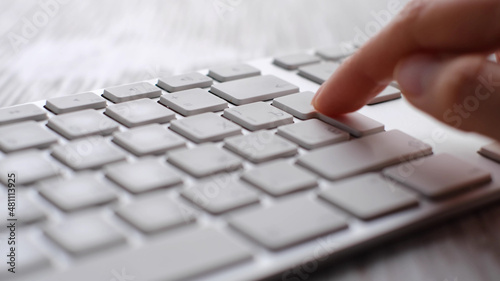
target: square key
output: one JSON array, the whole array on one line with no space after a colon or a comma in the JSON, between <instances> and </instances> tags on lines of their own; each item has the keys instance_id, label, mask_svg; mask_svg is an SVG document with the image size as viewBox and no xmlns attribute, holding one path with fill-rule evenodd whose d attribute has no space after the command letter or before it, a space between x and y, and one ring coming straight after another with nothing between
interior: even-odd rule
<instances>
[{"instance_id":1,"label":"square key","mask_svg":"<svg viewBox=\"0 0 500 281\"><path fill-rule=\"evenodd\" d=\"M297 118L305 120L306 119L310 119L316 117L316 112L314 108L311 103L315 93L308 91L306 91L277 98L273 100L272 105L282 110L291 114Z\"/></svg>"},{"instance_id":2,"label":"square key","mask_svg":"<svg viewBox=\"0 0 500 281\"><path fill-rule=\"evenodd\" d=\"M448 154L443 153L406 163L384 169L383 174L399 182L416 190L424 195L433 199L438 199L467 189L476 186L487 183L491 181L491 176L489 172Z\"/></svg>"},{"instance_id":3,"label":"square key","mask_svg":"<svg viewBox=\"0 0 500 281\"><path fill-rule=\"evenodd\" d=\"M223 82L229 81L256 76L260 75L261 71L254 67L247 64L237 64L235 65L231 65L214 67L210 69L208 75L218 81Z\"/></svg>"},{"instance_id":4,"label":"square key","mask_svg":"<svg viewBox=\"0 0 500 281\"><path fill-rule=\"evenodd\" d=\"M183 138L169 130L164 126L157 124L151 124L149 125L133 128L123 132L118 132L114 134L113 142L119 145L137 156L141 156L149 154L160 154L173 149L184 147L187 143Z\"/></svg>"},{"instance_id":5,"label":"square key","mask_svg":"<svg viewBox=\"0 0 500 281\"><path fill-rule=\"evenodd\" d=\"M284 157L296 155L298 146L283 138L270 132L271 131L262 130L245 135L232 137L225 139L225 143L224 147L234 152L255 163L258 163Z\"/></svg>"},{"instance_id":6,"label":"square key","mask_svg":"<svg viewBox=\"0 0 500 281\"><path fill-rule=\"evenodd\" d=\"M43 181L39 183L39 192L48 200L64 211L68 212L105 204L117 199L116 193L110 185L99 178L95 175L85 173L77 175L69 179L56 178Z\"/></svg>"},{"instance_id":7,"label":"square key","mask_svg":"<svg viewBox=\"0 0 500 281\"><path fill-rule=\"evenodd\" d=\"M138 99L147 98L156 98L160 96L162 92L159 88L146 82L138 82L140 83L127 84L104 89L103 95L102 96L110 100L115 103L119 103Z\"/></svg>"},{"instance_id":8,"label":"square key","mask_svg":"<svg viewBox=\"0 0 500 281\"><path fill-rule=\"evenodd\" d=\"M294 54L292 55L288 55L275 58L273 62L274 64L286 69L291 70L297 69L298 67L306 65L320 62L319 58L315 56L306 54Z\"/></svg>"},{"instance_id":9,"label":"square key","mask_svg":"<svg viewBox=\"0 0 500 281\"><path fill-rule=\"evenodd\" d=\"M182 189L181 194L188 199L200 207L213 214L219 214L259 202L259 197L258 192L253 189L250 185L234 177L227 175L223 175L219 176L215 176L210 179L205 181L197 182L195 186L186 187Z\"/></svg>"},{"instance_id":10,"label":"square key","mask_svg":"<svg viewBox=\"0 0 500 281\"><path fill-rule=\"evenodd\" d=\"M398 89L391 86L387 86L386 88L366 104L371 105L372 105L392 100L401 98L401 91Z\"/></svg>"},{"instance_id":11,"label":"square key","mask_svg":"<svg viewBox=\"0 0 500 281\"><path fill-rule=\"evenodd\" d=\"M39 121L47 119L47 115L46 111L39 107L33 104L26 104L22 105L14 106L10 107L0 108L0 125L10 124L11 123L30 120Z\"/></svg>"},{"instance_id":12,"label":"square key","mask_svg":"<svg viewBox=\"0 0 500 281\"><path fill-rule=\"evenodd\" d=\"M195 72L192 73L185 74L164 78L160 78L158 81L157 86L169 92L174 92L186 90L196 88L204 88L212 86L213 81L212 79L202 74Z\"/></svg>"},{"instance_id":13,"label":"square key","mask_svg":"<svg viewBox=\"0 0 500 281\"><path fill-rule=\"evenodd\" d=\"M128 204L122 205L116 209L116 214L143 232L148 234L169 229L190 223L195 220L194 212L165 196L160 196L156 195L141 198Z\"/></svg>"},{"instance_id":14,"label":"square key","mask_svg":"<svg viewBox=\"0 0 500 281\"><path fill-rule=\"evenodd\" d=\"M166 123L175 118L175 113L154 101L149 99L141 99L139 100L131 101L109 106L106 110L105 114L128 127L135 127L153 123Z\"/></svg>"},{"instance_id":15,"label":"square key","mask_svg":"<svg viewBox=\"0 0 500 281\"><path fill-rule=\"evenodd\" d=\"M132 163L119 163L110 165L106 167L105 166L106 176L132 193L138 193L171 186L181 183L182 180L178 173L155 158L144 158Z\"/></svg>"},{"instance_id":16,"label":"square key","mask_svg":"<svg viewBox=\"0 0 500 281\"><path fill-rule=\"evenodd\" d=\"M237 125L227 120L212 112L205 113L184 118L178 120L172 121L170 129L182 135L196 143L220 141L227 137L241 134L241 128Z\"/></svg>"},{"instance_id":17,"label":"square key","mask_svg":"<svg viewBox=\"0 0 500 281\"><path fill-rule=\"evenodd\" d=\"M500 143L496 142L494 142L479 148L481 149L477 152L481 155L497 162L500 162Z\"/></svg>"},{"instance_id":18,"label":"square key","mask_svg":"<svg viewBox=\"0 0 500 281\"><path fill-rule=\"evenodd\" d=\"M418 197L414 194L407 191L402 187L396 183L386 179L380 175L375 173L368 173L352 178L336 182L320 192L319 196L324 199L364 220L369 220L404 209L418 205Z\"/></svg>"},{"instance_id":19,"label":"square key","mask_svg":"<svg viewBox=\"0 0 500 281\"><path fill-rule=\"evenodd\" d=\"M54 163L48 160L43 153L35 150L26 150L28 151L15 152L1 159L0 164L0 181L6 185L8 185L8 174L15 174L16 184L20 185L29 184L37 181L43 179L57 175L59 172Z\"/></svg>"},{"instance_id":20,"label":"square key","mask_svg":"<svg viewBox=\"0 0 500 281\"><path fill-rule=\"evenodd\" d=\"M253 169L246 171L241 178L255 185L274 196L278 196L288 194L296 191L314 187L317 186L316 176L304 169L291 164L283 160L279 160L268 163L259 165Z\"/></svg>"},{"instance_id":21,"label":"square key","mask_svg":"<svg viewBox=\"0 0 500 281\"><path fill-rule=\"evenodd\" d=\"M307 149L313 149L340 142L349 140L349 133L345 132L317 119L312 119L301 122L278 127L277 134L286 138L294 142Z\"/></svg>"},{"instance_id":22,"label":"square key","mask_svg":"<svg viewBox=\"0 0 500 281\"><path fill-rule=\"evenodd\" d=\"M325 63L321 63L300 67L298 73L299 75L319 84L324 83L335 71L340 65L336 63L332 62L327 62Z\"/></svg>"},{"instance_id":23,"label":"square key","mask_svg":"<svg viewBox=\"0 0 500 281\"><path fill-rule=\"evenodd\" d=\"M0 149L5 152L11 152L31 148L45 148L57 142L57 135L33 121L25 121L27 122L18 123L2 126L0 128Z\"/></svg>"},{"instance_id":24,"label":"square key","mask_svg":"<svg viewBox=\"0 0 500 281\"><path fill-rule=\"evenodd\" d=\"M264 102L257 102L253 103L229 108L224 111L223 116L238 124L251 131L275 128L282 125L293 123L293 116L287 113Z\"/></svg>"},{"instance_id":25,"label":"square key","mask_svg":"<svg viewBox=\"0 0 500 281\"><path fill-rule=\"evenodd\" d=\"M188 149L181 149L170 152L167 155L167 161L196 177L202 177L222 172L227 172L236 170L242 167L242 163L241 159L231 153L212 144L203 144L194 148Z\"/></svg>"},{"instance_id":26,"label":"square key","mask_svg":"<svg viewBox=\"0 0 500 281\"><path fill-rule=\"evenodd\" d=\"M227 102L202 89L191 89L189 90L181 91L174 93L166 94L161 97L159 102L164 105L181 114L187 116L208 112L214 112L223 110L228 107Z\"/></svg>"},{"instance_id":27,"label":"square key","mask_svg":"<svg viewBox=\"0 0 500 281\"><path fill-rule=\"evenodd\" d=\"M316 54L324 59L329 60L336 60L334 61L340 60L351 55L355 53L356 49L355 45L345 43L344 44L340 44L336 46L320 49L316 51Z\"/></svg>"},{"instance_id":28,"label":"square key","mask_svg":"<svg viewBox=\"0 0 500 281\"><path fill-rule=\"evenodd\" d=\"M48 127L70 140L93 135L107 135L119 129L119 127L117 123L100 113L92 109L88 109L84 110L63 114L50 118L47 124Z\"/></svg>"},{"instance_id":29,"label":"square key","mask_svg":"<svg viewBox=\"0 0 500 281\"><path fill-rule=\"evenodd\" d=\"M105 99L91 92L84 93L66 96L53 98L46 101L45 107L54 113L59 114L71 112L86 109L98 109L105 108L107 104Z\"/></svg>"}]
</instances>

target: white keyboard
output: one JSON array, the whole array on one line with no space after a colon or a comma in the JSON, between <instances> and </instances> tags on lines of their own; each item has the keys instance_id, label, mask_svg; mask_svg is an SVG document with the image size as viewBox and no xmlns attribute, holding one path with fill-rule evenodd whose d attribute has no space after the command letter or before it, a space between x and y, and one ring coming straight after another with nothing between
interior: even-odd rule
<instances>
[{"instance_id":1,"label":"white keyboard","mask_svg":"<svg viewBox=\"0 0 500 281\"><path fill-rule=\"evenodd\" d=\"M5 226L0 229L1 280L73 281L146 280L252 280L272 278L280 280L302 280L327 260L356 252L500 199L500 146L478 136L449 129L408 106L397 88L389 87L360 111L333 119L315 112L310 103L315 91L339 65L344 57L337 47L241 64L219 66L203 71L124 85L22 105L0 109L0 217L6 225L9 219L17 219L15 232L16 246L15 275L7 270L7 241L12 234ZM16 207L12 217L7 211L8 186L13 184L8 174L15 174Z\"/></svg>"}]
</instances>

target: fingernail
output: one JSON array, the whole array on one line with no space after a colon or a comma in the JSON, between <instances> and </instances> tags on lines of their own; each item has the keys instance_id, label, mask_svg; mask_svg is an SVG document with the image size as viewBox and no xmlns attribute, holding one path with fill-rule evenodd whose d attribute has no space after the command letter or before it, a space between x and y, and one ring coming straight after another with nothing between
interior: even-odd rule
<instances>
[{"instance_id":1,"label":"fingernail","mask_svg":"<svg viewBox=\"0 0 500 281\"><path fill-rule=\"evenodd\" d=\"M314 95L312 100L311 101L311 105L313 105L313 107L316 107L316 101L318 96L320 95L323 88L323 84L324 85L323 83L317 91L315 95Z\"/></svg>"},{"instance_id":2,"label":"fingernail","mask_svg":"<svg viewBox=\"0 0 500 281\"><path fill-rule=\"evenodd\" d=\"M426 55L418 55L405 60L404 62L400 64L396 70L395 77L397 81L406 94L417 96L425 94L431 83L440 65L440 60L434 57Z\"/></svg>"}]
</instances>

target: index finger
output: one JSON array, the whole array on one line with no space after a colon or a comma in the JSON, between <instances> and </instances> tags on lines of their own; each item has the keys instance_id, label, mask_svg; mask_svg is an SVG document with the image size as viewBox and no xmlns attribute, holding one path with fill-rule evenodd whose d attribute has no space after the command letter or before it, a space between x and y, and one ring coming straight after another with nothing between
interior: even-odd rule
<instances>
[{"instance_id":1,"label":"index finger","mask_svg":"<svg viewBox=\"0 0 500 281\"><path fill-rule=\"evenodd\" d=\"M387 86L392 80L393 73L396 66L401 59L417 52L458 53L494 51L500 44L500 0L419 0L410 2L394 20L340 66L336 71L322 86L312 101L317 111L330 116L351 112L360 108Z\"/></svg>"}]
</instances>

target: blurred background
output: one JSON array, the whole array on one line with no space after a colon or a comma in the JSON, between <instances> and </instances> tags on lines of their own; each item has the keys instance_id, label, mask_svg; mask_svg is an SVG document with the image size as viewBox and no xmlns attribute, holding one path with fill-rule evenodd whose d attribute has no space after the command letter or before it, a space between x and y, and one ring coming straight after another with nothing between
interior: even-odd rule
<instances>
[{"instance_id":1,"label":"blurred background","mask_svg":"<svg viewBox=\"0 0 500 281\"><path fill-rule=\"evenodd\" d=\"M406 0L199 0L127 1L110 0L92 1L59 0L1 0L0 5L0 106L5 106L38 100L173 74L202 69L216 65L296 52L307 49L334 45L342 41L353 41L357 28L365 31L366 24L375 21L374 14L388 9L388 5L403 6Z\"/></svg>"}]
</instances>

